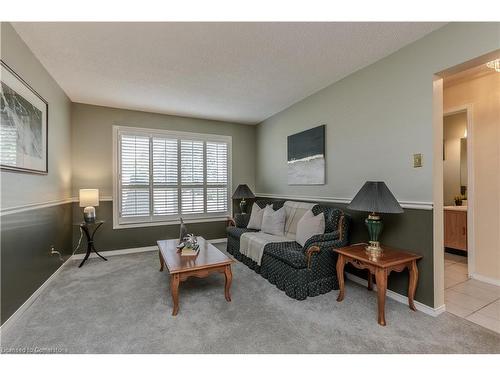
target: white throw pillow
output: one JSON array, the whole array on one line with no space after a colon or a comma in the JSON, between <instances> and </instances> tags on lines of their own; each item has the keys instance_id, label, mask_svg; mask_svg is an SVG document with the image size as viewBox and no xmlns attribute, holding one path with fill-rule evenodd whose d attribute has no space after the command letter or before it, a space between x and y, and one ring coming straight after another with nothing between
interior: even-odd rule
<instances>
[{"instance_id":1,"label":"white throw pillow","mask_svg":"<svg viewBox=\"0 0 500 375\"><path fill-rule=\"evenodd\" d=\"M309 238L315 235L319 234L323 234L325 231L325 218L323 212L315 216L311 210L308 210L299 221L297 225L296 242L303 246Z\"/></svg>"},{"instance_id":2,"label":"white throw pillow","mask_svg":"<svg viewBox=\"0 0 500 375\"><path fill-rule=\"evenodd\" d=\"M272 206L269 205L265 207L262 222L261 228L262 232L274 235L283 236L284 234L284 230L286 218L286 211L284 207L276 211L273 210Z\"/></svg>"},{"instance_id":3,"label":"white throw pillow","mask_svg":"<svg viewBox=\"0 0 500 375\"><path fill-rule=\"evenodd\" d=\"M253 203L251 214L247 227L249 229L261 230L263 216L264 212L264 208L260 208L256 203Z\"/></svg>"}]
</instances>

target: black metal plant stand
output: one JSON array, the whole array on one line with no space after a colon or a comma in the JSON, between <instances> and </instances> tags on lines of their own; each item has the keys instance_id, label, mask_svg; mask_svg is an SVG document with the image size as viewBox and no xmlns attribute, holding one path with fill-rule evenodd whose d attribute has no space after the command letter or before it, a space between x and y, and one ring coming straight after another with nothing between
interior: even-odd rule
<instances>
[{"instance_id":1,"label":"black metal plant stand","mask_svg":"<svg viewBox=\"0 0 500 375\"><path fill-rule=\"evenodd\" d=\"M94 236L96 232L102 225L105 221L98 221L94 223L82 223L79 225L85 234L87 242L87 251L85 256L81 263L80 262L79 268L82 267L85 262L89 257L91 252L93 251L101 258L106 261L108 260L103 256L95 249L94 244ZM92 232L88 229L93 227Z\"/></svg>"}]
</instances>

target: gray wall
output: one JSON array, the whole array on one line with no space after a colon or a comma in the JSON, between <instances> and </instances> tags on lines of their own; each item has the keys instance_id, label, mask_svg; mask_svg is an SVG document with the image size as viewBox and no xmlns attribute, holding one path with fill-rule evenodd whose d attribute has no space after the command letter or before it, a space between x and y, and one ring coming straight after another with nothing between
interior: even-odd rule
<instances>
[{"instance_id":1,"label":"gray wall","mask_svg":"<svg viewBox=\"0 0 500 375\"><path fill-rule=\"evenodd\" d=\"M102 251L133 248L151 246L155 246L157 240L166 239L178 238L179 234L179 225L167 225L120 229L113 229L112 220L112 201L102 201L96 209L97 218L106 222L97 231L95 237L95 246L98 251ZM218 221L217 222L195 223L190 223L186 224L189 232L201 235L207 239L218 239L226 237L226 221ZM82 210L77 203L73 203L73 222L77 223L82 221ZM79 226L73 226L73 247L76 248L80 237ZM86 252L86 247L85 239L83 239L78 251L79 253Z\"/></svg>"},{"instance_id":2,"label":"gray wall","mask_svg":"<svg viewBox=\"0 0 500 375\"><path fill-rule=\"evenodd\" d=\"M71 197L71 145L70 114L71 108L69 99L36 58L9 23L1 22L1 59L36 90L48 103L48 147L49 151L48 158L48 175L42 175L1 171L2 209L24 205L64 199Z\"/></svg>"},{"instance_id":3,"label":"gray wall","mask_svg":"<svg viewBox=\"0 0 500 375\"><path fill-rule=\"evenodd\" d=\"M433 232L433 214L431 210L405 209L403 214L391 214L383 215L384 229L380 239L382 243L393 247L406 249L414 253L422 255L423 259L418 262L419 272L419 277L415 299L429 306L433 306L434 297L433 284L433 258L432 254ZM366 217L365 213L350 210L346 209L347 204L324 202L317 200L318 204L339 208L348 214L350 222L349 233L349 243L356 243L367 242L367 231L364 221ZM387 288L407 297L408 279L407 271L402 273L392 273ZM350 265L346 267L346 271L366 279L366 271L360 271Z\"/></svg>"},{"instance_id":4,"label":"gray wall","mask_svg":"<svg viewBox=\"0 0 500 375\"><path fill-rule=\"evenodd\" d=\"M415 298L415 300L430 306L434 306L433 263L433 213L431 210L409 209L405 209L403 214L389 214L383 215L384 229L381 235L380 239L383 244L394 247L407 250L413 253L419 254L424 257L417 263L419 271L419 276ZM366 217L366 213L352 211L346 210L345 205L336 205L342 208L351 215L351 228L350 233L351 243L367 242L367 231L364 221ZM407 297L408 281L408 273L405 271L401 273L391 273L388 282L388 289L389 289ZM366 279L366 271L360 271L350 265L347 269L347 271Z\"/></svg>"},{"instance_id":5,"label":"gray wall","mask_svg":"<svg viewBox=\"0 0 500 375\"><path fill-rule=\"evenodd\" d=\"M101 196L111 196L113 187L112 152L112 126L116 125L212 134L232 136L232 176L233 188L242 183L247 183L253 190L255 183L255 126L158 114L145 112L82 104L72 103L72 148L73 196L78 198L78 189L83 188L99 188Z\"/></svg>"},{"instance_id":6,"label":"gray wall","mask_svg":"<svg viewBox=\"0 0 500 375\"><path fill-rule=\"evenodd\" d=\"M255 182L255 126L150 113L90 105L72 103L72 136L73 196L78 197L79 188L99 188L101 197L108 199L112 196L113 182L112 155L112 126L116 125L215 134L232 136L232 174L233 192L238 184L247 183L254 190ZM154 245L158 239L178 237L178 225L121 229L112 229L112 201L102 201L97 209L98 217L106 221L96 238L96 246L102 250L119 249ZM190 230L209 239L225 237L225 221L187 225ZM74 220L81 220L81 208L74 204ZM75 244L79 237L78 228L74 228L73 241Z\"/></svg>"},{"instance_id":7,"label":"gray wall","mask_svg":"<svg viewBox=\"0 0 500 375\"><path fill-rule=\"evenodd\" d=\"M36 209L2 216L1 231L1 325L64 263L58 257L49 255L49 250L51 246L64 251L64 259L68 258L72 244L72 213L71 203Z\"/></svg>"},{"instance_id":8,"label":"gray wall","mask_svg":"<svg viewBox=\"0 0 500 375\"><path fill-rule=\"evenodd\" d=\"M433 75L437 72L497 49L500 45L500 23L453 23L440 29L387 57L314 94L266 120L257 126L256 178L257 192L263 194L299 195L332 198L352 198L365 181L371 179L384 180L400 201L432 202L432 166L433 154L432 89ZM286 136L326 123L326 146L327 184L320 186L287 186ZM423 168L412 168L412 153L423 153Z\"/></svg>"},{"instance_id":9,"label":"gray wall","mask_svg":"<svg viewBox=\"0 0 500 375\"><path fill-rule=\"evenodd\" d=\"M70 122L70 101L20 38L9 23L1 23L1 59L26 81L47 101L49 106L48 133L48 175L41 175L1 171L1 210L10 209L29 204L42 204L49 201L56 201L69 198L71 185ZM49 249L52 244L61 252L68 254L71 248L71 204L62 204L57 206L33 209L23 212L6 214L2 212L1 227L1 323L5 322L25 301L62 263L58 257L49 255Z\"/></svg>"},{"instance_id":10,"label":"gray wall","mask_svg":"<svg viewBox=\"0 0 500 375\"><path fill-rule=\"evenodd\" d=\"M256 189L259 194L276 196L302 196L333 199L350 200L366 180L384 180L399 201L426 203L433 202L433 179L432 175L433 145L433 74L500 48L500 23L452 23L405 47L393 54L373 64L314 94L266 120L257 126L256 177ZM425 258L419 265L421 276L418 299L432 307L433 273L432 210L405 210L405 214L388 218L385 227L382 241L391 245L423 254ZM327 184L320 186L287 186L286 144L287 136L326 123L326 146ZM413 153L423 153L423 167L415 169L411 165ZM389 287L403 293L403 280L396 276L397 288L392 281ZM359 232L359 239L366 240L367 236ZM422 295L424 287L429 291Z\"/></svg>"}]
</instances>

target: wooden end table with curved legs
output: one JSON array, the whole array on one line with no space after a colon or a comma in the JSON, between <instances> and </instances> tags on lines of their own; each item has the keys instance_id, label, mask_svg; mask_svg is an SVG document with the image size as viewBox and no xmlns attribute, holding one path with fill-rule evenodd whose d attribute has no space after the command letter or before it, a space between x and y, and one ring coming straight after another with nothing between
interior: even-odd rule
<instances>
[{"instance_id":1,"label":"wooden end table with curved legs","mask_svg":"<svg viewBox=\"0 0 500 375\"><path fill-rule=\"evenodd\" d=\"M411 310L415 311L414 297L418 281L418 270L416 262L423 257L422 256L386 246L382 246L383 250L382 254L376 258L371 256L366 252L365 248L368 244L358 244L333 250L338 253L338 258L336 267L340 290L337 300L340 303L344 298L345 291L344 274L344 270L345 264L349 263L358 269L366 269L368 272L368 290L373 290L372 278L375 274L377 289L378 311L378 323L383 326L386 326L385 313L385 301L387 286L387 280L388 276L392 271L401 272L407 267L409 271L408 304Z\"/></svg>"},{"instance_id":2,"label":"wooden end table with curved legs","mask_svg":"<svg viewBox=\"0 0 500 375\"><path fill-rule=\"evenodd\" d=\"M231 263L235 262L202 237L197 237L200 250L196 256L182 256L177 250L178 240L167 240L157 241L159 249L160 273L166 266L170 274L170 286L173 305L172 316L177 315L179 310L179 288L180 282L192 277L204 278L213 273L223 273L225 277L225 283L224 294L226 301L231 302L230 290L232 279Z\"/></svg>"}]
</instances>

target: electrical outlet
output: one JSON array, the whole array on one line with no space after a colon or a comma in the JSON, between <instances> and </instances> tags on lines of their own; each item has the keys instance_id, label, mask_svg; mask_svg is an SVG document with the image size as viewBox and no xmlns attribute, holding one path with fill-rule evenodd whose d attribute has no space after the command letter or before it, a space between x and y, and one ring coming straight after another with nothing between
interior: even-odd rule
<instances>
[{"instance_id":1,"label":"electrical outlet","mask_svg":"<svg viewBox=\"0 0 500 375\"><path fill-rule=\"evenodd\" d=\"M54 245L51 245L49 254L50 256L55 255L57 255L62 262L64 262L64 258L63 260L61 253L60 252L56 250Z\"/></svg>"},{"instance_id":2,"label":"electrical outlet","mask_svg":"<svg viewBox=\"0 0 500 375\"><path fill-rule=\"evenodd\" d=\"M416 153L418 154L413 154L413 166L414 168L418 168L422 167L423 163L423 155L420 153Z\"/></svg>"}]
</instances>

